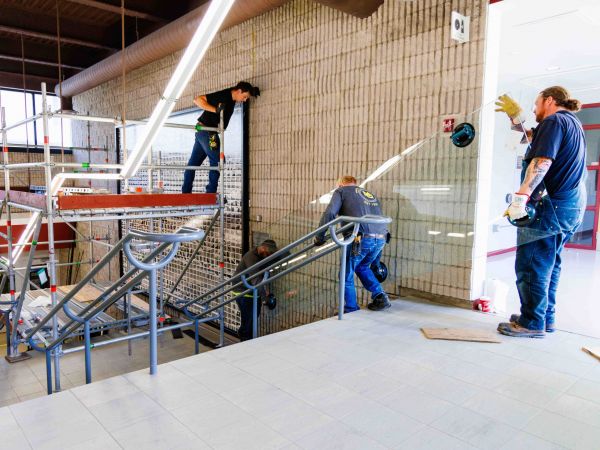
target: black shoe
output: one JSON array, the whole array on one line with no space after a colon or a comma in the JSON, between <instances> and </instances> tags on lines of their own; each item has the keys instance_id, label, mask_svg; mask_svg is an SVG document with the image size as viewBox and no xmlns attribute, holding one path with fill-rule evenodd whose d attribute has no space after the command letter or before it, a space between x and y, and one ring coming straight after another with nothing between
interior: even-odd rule
<instances>
[{"instance_id":1,"label":"black shoe","mask_svg":"<svg viewBox=\"0 0 600 450\"><path fill-rule=\"evenodd\" d=\"M378 311L386 309L391 307L391 303L386 293L380 293L374 298L372 302L367 305L368 309L374 311Z\"/></svg>"}]
</instances>

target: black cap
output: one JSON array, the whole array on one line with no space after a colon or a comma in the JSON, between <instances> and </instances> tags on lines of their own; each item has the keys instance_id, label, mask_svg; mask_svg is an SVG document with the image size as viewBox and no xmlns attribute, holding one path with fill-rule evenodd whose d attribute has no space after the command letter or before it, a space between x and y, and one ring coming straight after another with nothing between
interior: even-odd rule
<instances>
[{"instance_id":1,"label":"black cap","mask_svg":"<svg viewBox=\"0 0 600 450\"><path fill-rule=\"evenodd\" d=\"M271 254L272 254L278 251L277 246L275 241L271 239L267 239L260 244L260 246L267 248Z\"/></svg>"}]
</instances>

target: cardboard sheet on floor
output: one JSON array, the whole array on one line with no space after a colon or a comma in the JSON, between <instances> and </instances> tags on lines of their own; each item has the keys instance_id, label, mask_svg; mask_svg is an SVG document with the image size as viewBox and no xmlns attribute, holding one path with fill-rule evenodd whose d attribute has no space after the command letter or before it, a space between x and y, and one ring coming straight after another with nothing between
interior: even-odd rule
<instances>
[{"instance_id":1,"label":"cardboard sheet on floor","mask_svg":"<svg viewBox=\"0 0 600 450\"><path fill-rule=\"evenodd\" d=\"M501 341L495 333L485 330L475 329L453 328L421 328L421 330L428 339L452 340L463 341L493 343L501 343Z\"/></svg>"},{"instance_id":2,"label":"cardboard sheet on floor","mask_svg":"<svg viewBox=\"0 0 600 450\"><path fill-rule=\"evenodd\" d=\"M582 350L590 355L600 361L600 347L596 348L587 347L583 347Z\"/></svg>"},{"instance_id":3,"label":"cardboard sheet on floor","mask_svg":"<svg viewBox=\"0 0 600 450\"><path fill-rule=\"evenodd\" d=\"M86 285L75 295L74 299L79 302L86 303L96 300L97 297L101 295L102 291L97 288L93 286ZM64 295L70 292L76 285L67 285L63 286L59 286L57 289Z\"/></svg>"},{"instance_id":4,"label":"cardboard sheet on floor","mask_svg":"<svg viewBox=\"0 0 600 450\"><path fill-rule=\"evenodd\" d=\"M75 296L74 299L79 302L84 303L88 303L96 299L102 294L102 290L94 286L85 285ZM149 309L148 303L143 300L139 297L135 295L131 295L131 304L143 310L148 311ZM73 289L77 285L66 285L64 286L60 286L56 289L63 295L65 295Z\"/></svg>"}]
</instances>

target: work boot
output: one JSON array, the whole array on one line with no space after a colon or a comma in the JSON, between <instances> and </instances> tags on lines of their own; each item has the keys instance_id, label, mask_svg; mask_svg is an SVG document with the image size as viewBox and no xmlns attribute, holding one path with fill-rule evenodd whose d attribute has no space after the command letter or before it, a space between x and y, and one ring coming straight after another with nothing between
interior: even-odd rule
<instances>
[{"instance_id":1,"label":"work boot","mask_svg":"<svg viewBox=\"0 0 600 450\"><path fill-rule=\"evenodd\" d=\"M555 324L553 323L546 323L545 330L547 333L551 333L555 332ZM517 323L519 323L520 315L521 314L512 314L510 317L510 322Z\"/></svg>"},{"instance_id":2,"label":"work boot","mask_svg":"<svg viewBox=\"0 0 600 450\"><path fill-rule=\"evenodd\" d=\"M374 311L378 311L386 309L392 306L386 293L382 292L373 298L373 301L367 305L368 309Z\"/></svg>"},{"instance_id":3,"label":"work boot","mask_svg":"<svg viewBox=\"0 0 600 450\"><path fill-rule=\"evenodd\" d=\"M545 338L545 334L544 330L531 330L523 327L517 323L510 322L508 323L500 323L497 329L497 331L501 334L514 337Z\"/></svg>"}]
</instances>

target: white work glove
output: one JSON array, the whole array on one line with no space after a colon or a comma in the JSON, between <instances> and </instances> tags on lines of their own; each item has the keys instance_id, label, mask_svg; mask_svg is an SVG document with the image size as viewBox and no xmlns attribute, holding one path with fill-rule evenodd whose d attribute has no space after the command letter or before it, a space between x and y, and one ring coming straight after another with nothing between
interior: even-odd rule
<instances>
[{"instance_id":1,"label":"white work glove","mask_svg":"<svg viewBox=\"0 0 600 450\"><path fill-rule=\"evenodd\" d=\"M505 211L504 216L507 216L513 221L520 219L527 216L526 206L530 197L526 194L516 193L512 195L512 200L507 210Z\"/></svg>"},{"instance_id":2,"label":"white work glove","mask_svg":"<svg viewBox=\"0 0 600 450\"><path fill-rule=\"evenodd\" d=\"M522 109L518 103L508 95L505 94L498 97L498 101L495 103L498 108L494 110L497 112L502 112L506 113L511 120L513 124L523 123L525 120Z\"/></svg>"}]
</instances>

